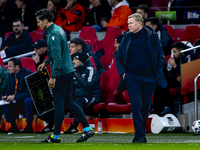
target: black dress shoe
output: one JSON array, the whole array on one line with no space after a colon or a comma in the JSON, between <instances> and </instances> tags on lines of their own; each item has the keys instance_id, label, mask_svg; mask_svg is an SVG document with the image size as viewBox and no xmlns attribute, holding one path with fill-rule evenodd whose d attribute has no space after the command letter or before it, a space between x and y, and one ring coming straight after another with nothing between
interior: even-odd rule
<instances>
[{"instance_id":1,"label":"black dress shoe","mask_svg":"<svg viewBox=\"0 0 200 150\"><path fill-rule=\"evenodd\" d=\"M131 142L134 143L147 143L146 137L134 137L133 141Z\"/></svg>"}]
</instances>

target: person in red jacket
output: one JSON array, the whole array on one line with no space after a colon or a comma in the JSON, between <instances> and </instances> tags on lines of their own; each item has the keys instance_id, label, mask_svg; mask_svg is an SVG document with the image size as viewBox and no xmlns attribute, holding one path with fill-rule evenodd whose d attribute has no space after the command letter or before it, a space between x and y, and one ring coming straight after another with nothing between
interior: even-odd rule
<instances>
[{"instance_id":1,"label":"person in red jacket","mask_svg":"<svg viewBox=\"0 0 200 150\"><path fill-rule=\"evenodd\" d=\"M118 26L122 29L120 30L127 31L128 29L128 25L127 23L128 19L127 19L130 14L131 16L132 12L130 8L129 9L129 4L124 0L110 0L110 3L113 8L112 11L112 16L109 22L107 22L104 20L101 21L101 26L104 28L114 26Z\"/></svg>"},{"instance_id":2,"label":"person in red jacket","mask_svg":"<svg viewBox=\"0 0 200 150\"><path fill-rule=\"evenodd\" d=\"M84 25L85 19L85 13L84 9L81 5L76 3L78 1L76 0L67 0L67 4L66 7L61 9L58 13L57 17L58 17L55 22L56 25L61 26L64 30L71 31L79 31L82 27Z\"/></svg>"}]
</instances>

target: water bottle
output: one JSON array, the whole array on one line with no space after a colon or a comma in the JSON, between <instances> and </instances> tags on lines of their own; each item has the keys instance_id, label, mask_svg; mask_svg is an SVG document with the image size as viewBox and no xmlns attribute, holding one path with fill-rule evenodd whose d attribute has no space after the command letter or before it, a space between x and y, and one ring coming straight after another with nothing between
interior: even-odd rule
<instances>
[{"instance_id":1,"label":"water bottle","mask_svg":"<svg viewBox=\"0 0 200 150\"><path fill-rule=\"evenodd\" d=\"M99 120L98 125L98 134L102 134L102 124L101 120Z\"/></svg>"},{"instance_id":2,"label":"water bottle","mask_svg":"<svg viewBox=\"0 0 200 150\"><path fill-rule=\"evenodd\" d=\"M167 64L166 70L167 69L169 72L172 68L172 65L171 64Z\"/></svg>"},{"instance_id":3,"label":"water bottle","mask_svg":"<svg viewBox=\"0 0 200 150\"><path fill-rule=\"evenodd\" d=\"M167 64L166 70L167 69L169 72L172 68L172 65L171 64ZM171 50L171 58L170 59L174 58L173 57L173 50Z\"/></svg>"}]
</instances>

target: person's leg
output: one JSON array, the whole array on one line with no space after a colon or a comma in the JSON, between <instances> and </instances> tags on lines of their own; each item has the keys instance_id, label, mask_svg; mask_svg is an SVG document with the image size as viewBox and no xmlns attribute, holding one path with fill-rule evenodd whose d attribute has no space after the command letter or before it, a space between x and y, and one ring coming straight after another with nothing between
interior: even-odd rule
<instances>
[{"instance_id":1,"label":"person's leg","mask_svg":"<svg viewBox=\"0 0 200 150\"><path fill-rule=\"evenodd\" d=\"M84 128L89 127L89 124L87 120L81 107L75 103L72 99L73 81L72 83L73 76L73 74L70 78L68 87L66 92L65 99L65 107L80 121L83 127Z\"/></svg>"},{"instance_id":2,"label":"person's leg","mask_svg":"<svg viewBox=\"0 0 200 150\"><path fill-rule=\"evenodd\" d=\"M142 105L143 121L143 128L145 132L145 126L149 115L151 103L152 98L153 94L154 91L156 86L157 82L156 78L154 76L150 77L141 77L145 79L140 79L144 81L142 84Z\"/></svg>"},{"instance_id":3,"label":"person's leg","mask_svg":"<svg viewBox=\"0 0 200 150\"><path fill-rule=\"evenodd\" d=\"M94 28L96 32L102 32L103 31L101 27L98 25L93 25L92 27Z\"/></svg>"},{"instance_id":4,"label":"person's leg","mask_svg":"<svg viewBox=\"0 0 200 150\"><path fill-rule=\"evenodd\" d=\"M93 107L97 104L96 99L91 97L79 97L75 99L75 103L84 111L89 110L87 111L91 110L92 112ZM74 133L78 132L77 125L78 127L79 121L75 116L74 119L73 123L69 123L71 124L68 130L67 130L63 133Z\"/></svg>"},{"instance_id":5,"label":"person's leg","mask_svg":"<svg viewBox=\"0 0 200 150\"><path fill-rule=\"evenodd\" d=\"M132 109L132 113L133 121L135 129L135 137L143 137L145 136L145 132L143 128L143 123L142 106L142 98L141 94L142 90L141 86L138 81L138 80L135 76L128 74L125 75L125 80L129 96L130 100L131 107Z\"/></svg>"},{"instance_id":6,"label":"person's leg","mask_svg":"<svg viewBox=\"0 0 200 150\"><path fill-rule=\"evenodd\" d=\"M97 103L95 98L91 97L79 97L75 99L75 102L83 111L92 110L93 108ZM74 124L75 122L78 126L79 123L79 120L75 117L74 118Z\"/></svg>"},{"instance_id":7,"label":"person's leg","mask_svg":"<svg viewBox=\"0 0 200 150\"><path fill-rule=\"evenodd\" d=\"M15 119L17 119L19 115L16 109L17 104L9 104L7 105L2 105L2 107L6 120L6 121L11 123L11 129L10 127L9 132L19 132L19 131L16 124Z\"/></svg>"},{"instance_id":8,"label":"person's leg","mask_svg":"<svg viewBox=\"0 0 200 150\"><path fill-rule=\"evenodd\" d=\"M26 116L26 120L27 124L26 127L23 132L29 133L33 132L32 126L33 116L33 110L34 110L32 98L30 97L26 97L23 102L24 102L24 107Z\"/></svg>"}]
</instances>

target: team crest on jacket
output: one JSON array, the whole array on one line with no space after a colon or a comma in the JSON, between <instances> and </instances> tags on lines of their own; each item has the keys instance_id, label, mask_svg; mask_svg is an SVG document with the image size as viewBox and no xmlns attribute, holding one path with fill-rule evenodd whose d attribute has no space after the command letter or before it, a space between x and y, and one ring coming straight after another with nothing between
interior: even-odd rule
<instances>
[{"instance_id":1,"label":"team crest on jacket","mask_svg":"<svg viewBox=\"0 0 200 150\"><path fill-rule=\"evenodd\" d=\"M55 36L50 37L54 40L55 38Z\"/></svg>"}]
</instances>

